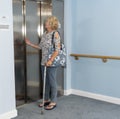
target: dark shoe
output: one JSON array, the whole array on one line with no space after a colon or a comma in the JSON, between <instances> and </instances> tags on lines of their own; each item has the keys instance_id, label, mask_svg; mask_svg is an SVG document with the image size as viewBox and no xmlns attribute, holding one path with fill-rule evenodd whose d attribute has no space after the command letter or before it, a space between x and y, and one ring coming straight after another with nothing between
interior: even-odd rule
<instances>
[{"instance_id":1,"label":"dark shoe","mask_svg":"<svg viewBox=\"0 0 120 119\"><path fill-rule=\"evenodd\" d=\"M50 104L50 100L49 102L44 102L44 106L46 106ZM41 103L40 102L39 107L43 107L43 103Z\"/></svg>"},{"instance_id":2,"label":"dark shoe","mask_svg":"<svg viewBox=\"0 0 120 119\"><path fill-rule=\"evenodd\" d=\"M51 104L51 103L45 107L45 110L53 110L56 106L56 104Z\"/></svg>"}]
</instances>

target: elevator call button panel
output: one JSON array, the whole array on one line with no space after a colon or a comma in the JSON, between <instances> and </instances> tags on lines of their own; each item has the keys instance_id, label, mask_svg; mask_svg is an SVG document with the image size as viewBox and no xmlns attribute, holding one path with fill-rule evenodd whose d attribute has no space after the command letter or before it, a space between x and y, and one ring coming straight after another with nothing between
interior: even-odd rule
<instances>
[{"instance_id":1,"label":"elevator call button panel","mask_svg":"<svg viewBox=\"0 0 120 119\"><path fill-rule=\"evenodd\" d=\"M0 30L8 30L10 25L9 26L9 21L8 17L4 16L3 16L1 17L0 18Z\"/></svg>"}]
</instances>

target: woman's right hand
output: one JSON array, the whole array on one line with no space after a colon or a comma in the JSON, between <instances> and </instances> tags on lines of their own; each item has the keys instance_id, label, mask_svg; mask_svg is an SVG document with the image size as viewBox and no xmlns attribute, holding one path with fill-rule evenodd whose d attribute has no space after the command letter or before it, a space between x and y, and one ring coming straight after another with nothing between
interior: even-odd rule
<instances>
[{"instance_id":1,"label":"woman's right hand","mask_svg":"<svg viewBox=\"0 0 120 119\"><path fill-rule=\"evenodd\" d=\"M25 40L26 44L27 44L32 47L38 49L40 49L39 45L36 45L32 43L31 42L29 39L25 38Z\"/></svg>"},{"instance_id":2,"label":"woman's right hand","mask_svg":"<svg viewBox=\"0 0 120 119\"><path fill-rule=\"evenodd\" d=\"M30 45L31 43L29 39L25 38L25 40L26 44Z\"/></svg>"}]
</instances>

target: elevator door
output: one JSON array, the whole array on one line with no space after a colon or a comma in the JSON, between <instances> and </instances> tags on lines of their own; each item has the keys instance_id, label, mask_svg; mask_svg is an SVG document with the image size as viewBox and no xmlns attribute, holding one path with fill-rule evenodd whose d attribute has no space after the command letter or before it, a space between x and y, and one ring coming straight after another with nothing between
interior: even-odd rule
<instances>
[{"instance_id":1,"label":"elevator door","mask_svg":"<svg viewBox=\"0 0 120 119\"><path fill-rule=\"evenodd\" d=\"M24 104L24 103L33 101L37 100L41 98L42 91L41 74L40 68L41 52L31 47L26 45L24 41L26 36L32 43L36 44L39 44L41 36L44 31L43 22L44 20L47 16L52 14L51 10L52 8L50 2L52 0L44 0L44 2L39 1L27 0L26 1L20 0L13 0L13 15L14 37L14 41L15 61L15 80L16 98L17 106Z\"/></svg>"},{"instance_id":2,"label":"elevator door","mask_svg":"<svg viewBox=\"0 0 120 119\"><path fill-rule=\"evenodd\" d=\"M51 9L50 3L44 2L26 1L26 36L31 42L35 44L39 44L40 40L40 38L44 30L43 24L44 20L47 16L52 14ZM29 46L28 45L26 50L27 62L27 96L28 96L30 100L36 100L40 98L41 93L42 93L40 89L42 85L41 86L41 81L40 76L41 78L40 65L40 59L41 53L40 51Z\"/></svg>"},{"instance_id":3,"label":"elevator door","mask_svg":"<svg viewBox=\"0 0 120 119\"><path fill-rule=\"evenodd\" d=\"M25 96L26 98L25 94L26 96L25 91L26 93L25 89L26 91L25 86L25 79L26 81L25 74L25 50L23 36L22 28L23 26L23 22L22 7L22 2L20 1L16 1L14 0L13 3L13 15L14 13L13 20L14 20L13 25L14 29L13 27L14 33L14 48L15 64L15 81L16 97L16 101L17 105L20 105L25 103Z\"/></svg>"},{"instance_id":4,"label":"elevator door","mask_svg":"<svg viewBox=\"0 0 120 119\"><path fill-rule=\"evenodd\" d=\"M31 47L27 46L26 51L27 61L27 65L26 63L27 67L27 97L28 95L29 99L34 100L39 99L40 89L39 91L40 79L40 75L39 70L40 72L39 65L39 51ZM26 1L26 36L32 43L37 44L39 43L39 39L37 30L38 28L38 26L40 22L40 18L37 13L37 11L39 7L36 2Z\"/></svg>"}]
</instances>

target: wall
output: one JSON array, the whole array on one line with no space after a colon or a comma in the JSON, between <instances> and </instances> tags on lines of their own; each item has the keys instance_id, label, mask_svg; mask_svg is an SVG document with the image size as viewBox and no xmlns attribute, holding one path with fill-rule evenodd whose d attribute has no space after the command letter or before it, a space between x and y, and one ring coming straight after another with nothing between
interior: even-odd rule
<instances>
[{"instance_id":1,"label":"wall","mask_svg":"<svg viewBox=\"0 0 120 119\"><path fill-rule=\"evenodd\" d=\"M71 53L91 54L98 55L108 55L119 56L120 48L119 46L120 42L120 13L119 15L120 7L120 1L118 0L77 0L73 2L72 3L72 30ZM80 60L76 61L72 58L70 58L71 70L71 89L74 89L79 91L83 91L90 92L90 93L103 95L118 98L120 98L120 94L119 92L120 88L119 83L120 85L120 61L118 60L110 60L106 63L103 63L102 60L98 59L81 58Z\"/></svg>"},{"instance_id":2,"label":"wall","mask_svg":"<svg viewBox=\"0 0 120 119\"><path fill-rule=\"evenodd\" d=\"M0 82L1 80L0 87L0 119L6 119L16 116L17 113L15 103L15 94L14 77L14 64L13 41L13 26L12 21L13 23L12 14L12 1L10 0L2 0L0 6L0 24L8 24L9 26L9 28L5 30L1 29L0 30L0 57L1 55L0 62L0 72L1 70L0 77ZM2 18L4 16L7 18Z\"/></svg>"}]
</instances>

